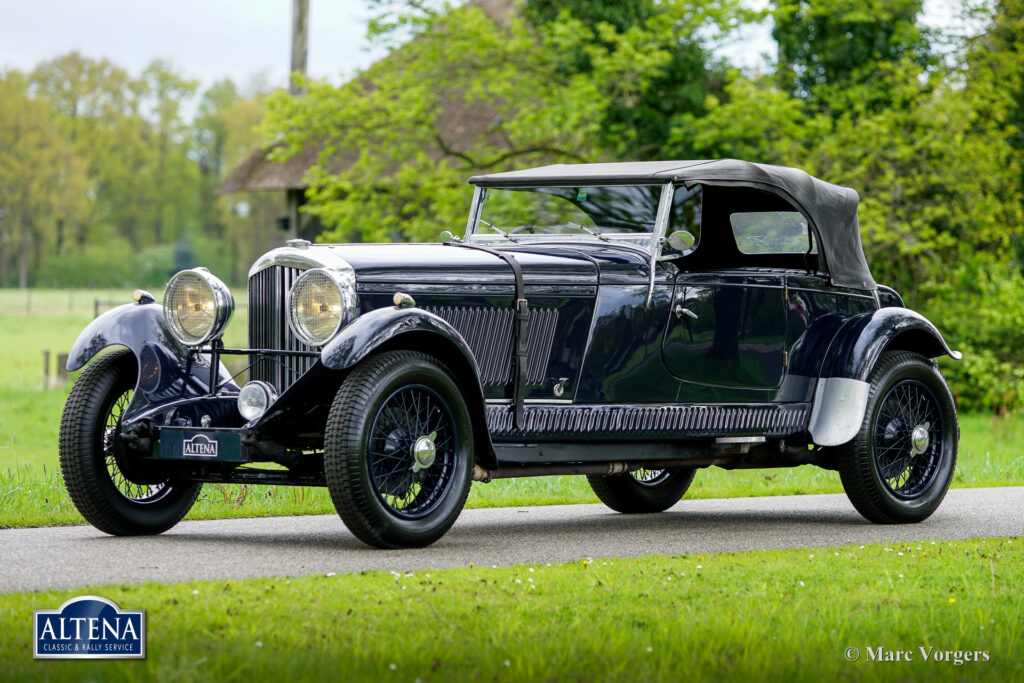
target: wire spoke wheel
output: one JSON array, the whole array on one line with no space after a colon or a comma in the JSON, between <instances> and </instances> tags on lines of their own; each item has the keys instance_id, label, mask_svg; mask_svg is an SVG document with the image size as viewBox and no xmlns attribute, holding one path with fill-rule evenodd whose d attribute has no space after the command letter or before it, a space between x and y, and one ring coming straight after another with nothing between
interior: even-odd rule
<instances>
[{"instance_id":1,"label":"wire spoke wheel","mask_svg":"<svg viewBox=\"0 0 1024 683\"><path fill-rule=\"evenodd\" d=\"M627 472L615 475L587 475L588 482L597 497L611 509L624 513L652 513L664 511L679 501L692 483L696 471L692 468L677 467L653 469L641 467Z\"/></svg>"},{"instance_id":2,"label":"wire spoke wheel","mask_svg":"<svg viewBox=\"0 0 1024 683\"><path fill-rule=\"evenodd\" d=\"M860 427L848 442L833 449L835 464L850 502L868 520L879 524L916 523L928 518L937 508L945 496L955 472L959 434L956 409L951 392L934 362L919 353L901 350L882 353L867 379L867 399Z\"/></svg>"},{"instance_id":3,"label":"wire spoke wheel","mask_svg":"<svg viewBox=\"0 0 1024 683\"><path fill-rule=\"evenodd\" d=\"M457 379L439 359L418 351L398 350L376 354L363 361L343 381L336 394L329 413L325 433L324 472L329 493L342 521L357 538L372 546L384 548L424 547L440 539L456 520L464 505L472 483L474 447L473 418Z\"/></svg>"},{"instance_id":4,"label":"wire spoke wheel","mask_svg":"<svg viewBox=\"0 0 1024 683\"><path fill-rule=\"evenodd\" d=\"M653 487L662 484L671 476L671 472L666 469L651 469L641 468L630 472L631 476L639 484L643 486Z\"/></svg>"},{"instance_id":5,"label":"wire spoke wheel","mask_svg":"<svg viewBox=\"0 0 1024 683\"><path fill-rule=\"evenodd\" d=\"M122 417L131 402L133 391L129 390L117 396L107 410L102 427L102 446L101 451L107 473L116 490L126 499L136 503L145 504L159 501L170 492L170 488L166 482L148 485L134 483L126 477L123 471L124 464L117 452L116 445Z\"/></svg>"},{"instance_id":6,"label":"wire spoke wheel","mask_svg":"<svg viewBox=\"0 0 1024 683\"><path fill-rule=\"evenodd\" d=\"M72 387L61 418L59 449L61 472L69 495L76 508L88 522L105 533L122 536L162 533L172 527L185 516L199 495L201 484L181 479L167 479L167 475L146 462L146 453L131 452L119 438L123 418L131 403L138 376L137 364L133 352L126 350L118 350L101 356L88 365Z\"/></svg>"},{"instance_id":7,"label":"wire spoke wheel","mask_svg":"<svg viewBox=\"0 0 1024 683\"><path fill-rule=\"evenodd\" d=\"M943 419L933 392L917 380L905 380L892 386L881 401L874 427L873 440L875 464L879 477L893 495L902 498L914 498L930 486L937 471L942 451Z\"/></svg>"},{"instance_id":8,"label":"wire spoke wheel","mask_svg":"<svg viewBox=\"0 0 1024 683\"><path fill-rule=\"evenodd\" d=\"M436 509L453 482L457 433L450 409L434 389L418 384L403 387L391 394L378 409L370 433L367 463L373 487L384 504L397 516L412 519L423 517ZM417 457L417 444L423 449L433 450L429 455Z\"/></svg>"}]
</instances>

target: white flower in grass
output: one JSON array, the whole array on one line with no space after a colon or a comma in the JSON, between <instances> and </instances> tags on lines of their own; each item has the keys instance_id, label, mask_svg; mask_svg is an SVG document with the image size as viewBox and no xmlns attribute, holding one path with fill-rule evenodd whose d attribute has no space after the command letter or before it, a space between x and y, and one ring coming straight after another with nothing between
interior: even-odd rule
<instances>
[{"instance_id":1,"label":"white flower in grass","mask_svg":"<svg viewBox=\"0 0 1024 683\"><path fill-rule=\"evenodd\" d=\"M263 644L262 641L255 641L255 647L260 648L262 648Z\"/></svg>"},{"instance_id":2,"label":"white flower in grass","mask_svg":"<svg viewBox=\"0 0 1024 683\"><path fill-rule=\"evenodd\" d=\"M396 663L390 663L389 665L389 669L393 671L397 669L397 667Z\"/></svg>"},{"instance_id":3,"label":"white flower in grass","mask_svg":"<svg viewBox=\"0 0 1024 683\"><path fill-rule=\"evenodd\" d=\"M510 667L511 663L510 660L506 659L503 661L503 665L506 667Z\"/></svg>"},{"instance_id":4,"label":"white flower in grass","mask_svg":"<svg viewBox=\"0 0 1024 683\"><path fill-rule=\"evenodd\" d=\"M902 574L898 574L899 578L904 578L904 575Z\"/></svg>"},{"instance_id":5,"label":"white flower in grass","mask_svg":"<svg viewBox=\"0 0 1024 683\"><path fill-rule=\"evenodd\" d=\"M904 553L902 552L898 552L898 556L904 556Z\"/></svg>"},{"instance_id":6,"label":"white flower in grass","mask_svg":"<svg viewBox=\"0 0 1024 683\"><path fill-rule=\"evenodd\" d=\"M193 590L192 593L194 595L198 595L199 593L199 591L197 590Z\"/></svg>"},{"instance_id":7,"label":"white flower in grass","mask_svg":"<svg viewBox=\"0 0 1024 683\"><path fill-rule=\"evenodd\" d=\"M521 584L522 582L522 580L518 578L514 580L516 584Z\"/></svg>"},{"instance_id":8,"label":"white flower in grass","mask_svg":"<svg viewBox=\"0 0 1024 683\"><path fill-rule=\"evenodd\" d=\"M840 554L839 552L834 552L834 554L837 558Z\"/></svg>"},{"instance_id":9,"label":"white flower in grass","mask_svg":"<svg viewBox=\"0 0 1024 683\"><path fill-rule=\"evenodd\" d=\"M527 570L531 573L533 573L535 571L534 568L531 567Z\"/></svg>"},{"instance_id":10,"label":"white flower in grass","mask_svg":"<svg viewBox=\"0 0 1024 683\"><path fill-rule=\"evenodd\" d=\"M653 648L652 646L648 646L646 649L646 650L648 653L652 653L653 652Z\"/></svg>"},{"instance_id":11,"label":"white flower in grass","mask_svg":"<svg viewBox=\"0 0 1024 683\"><path fill-rule=\"evenodd\" d=\"M802 587L805 586L805 582L803 581L799 581L799 585Z\"/></svg>"},{"instance_id":12,"label":"white flower in grass","mask_svg":"<svg viewBox=\"0 0 1024 683\"><path fill-rule=\"evenodd\" d=\"M697 564L696 569L699 570L703 569L702 565L698 565Z\"/></svg>"},{"instance_id":13,"label":"white flower in grass","mask_svg":"<svg viewBox=\"0 0 1024 683\"><path fill-rule=\"evenodd\" d=\"M336 572L328 572L326 575L326 577L331 577L336 576Z\"/></svg>"}]
</instances>

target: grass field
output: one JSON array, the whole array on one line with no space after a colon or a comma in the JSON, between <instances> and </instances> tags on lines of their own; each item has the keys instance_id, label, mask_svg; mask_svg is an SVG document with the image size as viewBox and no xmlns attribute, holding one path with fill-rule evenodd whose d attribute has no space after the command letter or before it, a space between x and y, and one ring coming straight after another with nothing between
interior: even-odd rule
<instances>
[{"instance_id":1,"label":"grass field","mask_svg":"<svg viewBox=\"0 0 1024 683\"><path fill-rule=\"evenodd\" d=\"M57 353L66 353L82 328L92 319L94 298L130 302L130 292L32 291L0 290L0 527L82 523L63 489L58 470L56 448L60 414L69 388L67 384L43 390L42 351L49 348L53 365ZM962 440L954 486L1024 485L1024 458L1017 444L1024 442L1024 416L965 415L961 417ZM700 471L688 497L717 497L842 492L837 473L807 466L794 469L729 471L713 468ZM208 486L189 517L206 518L333 512L327 493L321 489L270 487ZM472 507L598 502L582 477L551 477L475 484L468 505ZM228 344L245 345L245 309L238 310L228 329ZM235 300L245 301L239 292Z\"/></svg>"},{"instance_id":2,"label":"grass field","mask_svg":"<svg viewBox=\"0 0 1024 683\"><path fill-rule=\"evenodd\" d=\"M1024 595L1019 588L1024 572L1024 543L1018 539L986 540L610 560L597 558L563 565L529 565L499 569L475 567L448 570L138 585L8 594L0 600L0 678L15 680L320 680L328 670L339 680L406 681L588 681L765 680L1021 680L1024 670L1018 647L1024 635ZM70 596L100 594L126 609L147 609L148 657L144 662L31 660L32 609L56 609ZM880 649L911 652L912 662L873 661Z\"/></svg>"}]
</instances>

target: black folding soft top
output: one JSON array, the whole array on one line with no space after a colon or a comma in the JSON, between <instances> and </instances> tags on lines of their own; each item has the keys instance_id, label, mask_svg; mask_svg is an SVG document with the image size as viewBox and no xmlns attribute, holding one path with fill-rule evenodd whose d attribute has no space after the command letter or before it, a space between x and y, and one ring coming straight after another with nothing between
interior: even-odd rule
<instances>
[{"instance_id":1,"label":"black folding soft top","mask_svg":"<svg viewBox=\"0 0 1024 683\"><path fill-rule=\"evenodd\" d=\"M855 190L819 180L799 169L727 159L717 160L630 162L583 164L557 164L516 171L471 177L468 182L485 187L573 184L663 182L670 180L686 183L760 188L781 195L796 205L807 217L817 237L820 251L833 283L840 286L874 291L876 286L865 258L860 237L857 213L858 195Z\"/></svg>"}]
</instances>

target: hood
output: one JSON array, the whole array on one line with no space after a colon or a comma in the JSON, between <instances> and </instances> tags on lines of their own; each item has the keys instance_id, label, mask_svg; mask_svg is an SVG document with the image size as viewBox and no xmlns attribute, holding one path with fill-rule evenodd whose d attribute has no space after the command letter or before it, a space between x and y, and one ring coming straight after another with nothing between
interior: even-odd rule
<instances>
[{"instance_id":1,"label":"hood","mask_svg":"<svg viewBox=\"0 0 1024 683\"><path fill-rule=\"evenodd\" d=\"M327 245L321 248L332 249L355 270L357 283L432 284L449 284L472 282L501 284L514 282L513 274L508 264L499 257L484 250L463 246L425 243L427 244L361 244ZM525 247L503 250L514 255L522 267L525 281L531 284L592 285L597 284L597 268L593 260L583 254L570 250Z\"/></svg>"}]
</instances>

